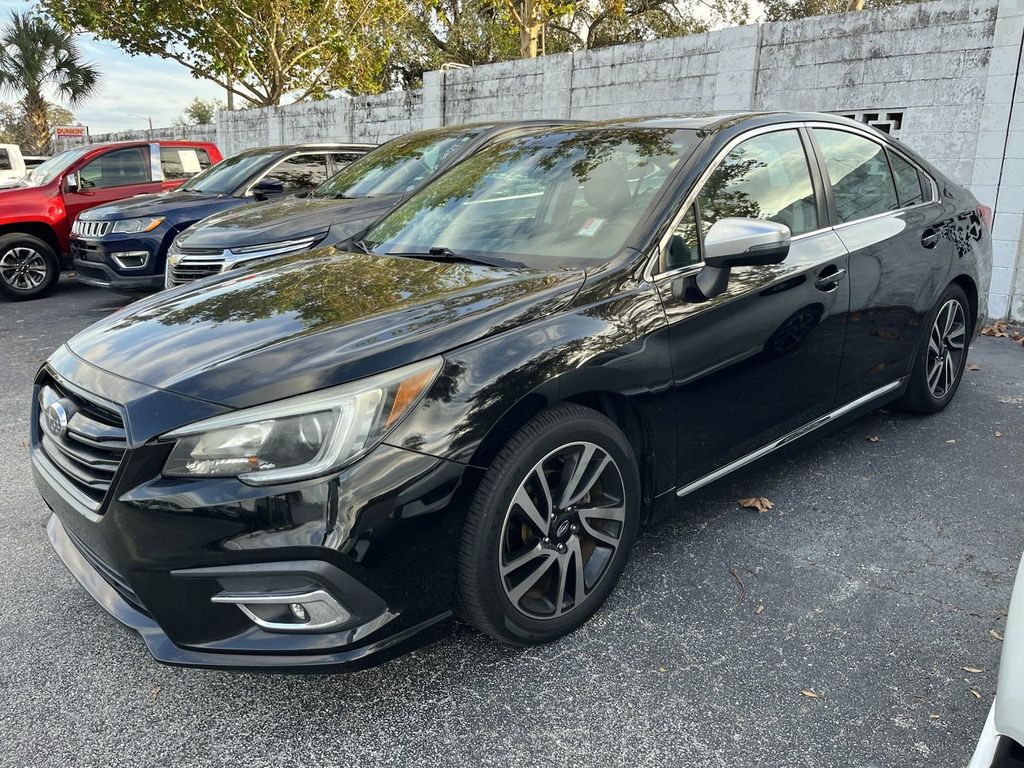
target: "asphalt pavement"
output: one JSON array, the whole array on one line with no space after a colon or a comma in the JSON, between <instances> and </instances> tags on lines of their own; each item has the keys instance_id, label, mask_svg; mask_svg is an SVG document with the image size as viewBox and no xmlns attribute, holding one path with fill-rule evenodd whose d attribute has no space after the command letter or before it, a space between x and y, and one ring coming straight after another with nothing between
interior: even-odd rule
<instances>
[{"instance_id":1,"label":"asphalt pavement","mask_svg":"<svg viewBox=\"0 0 1024 768\"><path fill-rule=\"evenodd\" d=\"M413 652L364 671L311 674L242 673L168 667L151 660L141 640L95 605L52 553L43 528L49 514L32 485L26 443L32 375L59 343L127 300L64 278L57 293L43 300L0 307L0 766L301 766L322 765L539 766L879 766L965 766L994 696L1005 609L1024 542L1024 347L1002 339L980 338L971 351L971 370L953 404L941 415L925 418L880 411L780 459L769 459L680 503L679 517L644 531L619 587L591 622L570 637L542 648L508 649L453 621ZM736 504L743 497L765 497L775 506L762 514Z\"/></svg>"}]
</instances>

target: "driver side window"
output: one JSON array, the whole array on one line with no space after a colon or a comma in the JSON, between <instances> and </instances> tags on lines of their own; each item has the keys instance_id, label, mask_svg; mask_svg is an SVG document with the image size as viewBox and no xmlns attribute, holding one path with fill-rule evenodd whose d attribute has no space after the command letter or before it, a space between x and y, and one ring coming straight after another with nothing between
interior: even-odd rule
<instances>
[{"instance_id":1,"label":"driver side window","mask_svg":"<svg viewBox=\"0 0 1024 768\"><path fill-rule=\"evenodd\" d=\"M713 172L699 193L696 203L683 218L673 233L665 259L667 271L699 262L703 239L713 224L723 218L732 217L765 219L786 225L794 236L818 229L818 209L807 158L799 133L794 129L786 129L750 138L733 148Z\"/></svg>"}]
</instances>

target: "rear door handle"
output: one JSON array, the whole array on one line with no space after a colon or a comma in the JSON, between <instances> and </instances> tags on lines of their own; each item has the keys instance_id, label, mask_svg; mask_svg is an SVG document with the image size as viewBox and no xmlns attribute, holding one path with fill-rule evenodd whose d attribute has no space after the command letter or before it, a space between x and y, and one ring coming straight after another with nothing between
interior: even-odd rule
<instances>
[{"instance_id":1,"label":"rear door handle","mask_svg":"<svg viewBox=\"0 0 1024 768\"><path fill-rule=\"evenodd\" d=\"M931 229L922 234L921 244L924 248L929 249L935 248L940 239L940 235L938 231Z\"/></svg>"},{"instance_id":2,"label":"rear door handle","mask_svg":"<svg viewBox=\"0 0 1024 768\"><path fill-rule=\"evenodd\" d=\"M839 282L846 278L846 268L826 268L826 270L819 274L815 281L815 287L823 291L828 291L833 289L837 286Z\"/></svg>"}]
</instances>

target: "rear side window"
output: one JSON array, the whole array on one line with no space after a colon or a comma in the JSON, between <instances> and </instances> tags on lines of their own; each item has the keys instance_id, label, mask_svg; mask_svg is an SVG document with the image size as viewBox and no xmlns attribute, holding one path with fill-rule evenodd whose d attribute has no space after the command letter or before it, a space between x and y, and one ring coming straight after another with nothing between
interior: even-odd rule
<instances>
[{"instance_id":1,"label":"rear side window","mask_svg":"<svg viewBox=\"0 0 1024 768\"><path fill-rule=\"evenodd\" d=\"M884 148L880 144L850 132L815 128L814 135L822 152L833 191L838 223L844 223L895 210L900 207L893 178Z\"/></svg>"},{"instance_id":2,"label":"rear side window","mask_svg":"<svg viewBox=\"0 0 1024 768\"><path fill-rule=\"evenodd\" d=\"M210 167L211 163L209 155L205 149L188 147L171 147L161 146L161 166L165 180L187 179Z\"/></svg>"},{"instance_id":3,"label":"rear side window","mask_svg":"<svg viewBox=\"0 0 1024 768\"><path fill-rule=\"evenodd\" d=\"M328 178L326 156L323 154L302 154L285 159L271 170L266 176L278 179L283 183L285 192L292 192L311 188L324 182Z\"/></svg>"},{"instance_id":4,"label":"rear side window","mask_svg":"<svg viewBox=\"0 0 1024 768\"><path fill-rule=\"evenodd\" d=\"M148 150L141 147L129 147L108 152L90 162L80 170L80 176L83 189L99 189L148 183L150 179L148 156Z\"/></svg>"},{"instance_id":5,"label":"rear side window","mask_svg":"<svg viewBox=\"0 0 1024 768\"><path fill-rule=\"evenodd\" d=\"M893 173L897 194L901 207L923 203L930 194L930 188L926 194L923 180L917 168L894 152L889 152L890 165Z\"/></svg>"},{"instance_id":6,"label":"rear side window","mask_svg":"<svg viewBox=\"0 0 1024 768\"><path fill-rule=\"evenodd\" d=\"M12 167L8 151L6 148L0 148L0 170L12 170Z\"/></svg>"},{"instance_id":7,"label":"rear side window","mask_svg":"<svg viewBox=\"0 0 1024 768\"><path fill-rule=\"evenodd\" d=\"M794 130L782 130L750 138L735 147L714 171L698 196L699 213L702 237L720 218L733 217L766 219L788 226L794 236L818 229L817 206L807 159L799 134Z\"/></svg>"}]
</instances>

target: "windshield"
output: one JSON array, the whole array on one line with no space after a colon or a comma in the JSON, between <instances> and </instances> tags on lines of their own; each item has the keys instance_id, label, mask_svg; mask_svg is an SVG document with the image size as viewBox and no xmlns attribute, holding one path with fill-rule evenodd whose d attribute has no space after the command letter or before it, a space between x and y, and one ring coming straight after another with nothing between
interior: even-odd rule
<instances>
[{"instance_id":1,"label":"windshield","mask_svg":"<svg viewBox=\"0 0 1024 768\"><path fill-rule=\"evenodd\" d=\"M459 164L405 202L369 231L363 242L374 253L430 254L444 248L462 256L481 255L515 260L534 267L555 268L608 260L619 252L642 215L666 183L673 169L689 155L699 140L694 132L671 128L609 127L589 129L566 129L509 140L486 148Z\"/></svg>"},{"instance_id":2,"label":"windshield","mask_svg":"<svg viewBox=\"0 0 1024 768\"><path fill-rule=\"evenodd\" d=\"M235 155L216 164L189 179L178 188L182 190L211 194L230 194L268 163L278 153L256 152L248 152Z\"/></svg>"},{"instance_id":3,"label":"windshield","mask_svg":"<svg viewBox=\"0 0 1024 768\"><path fill-rule=\"evenodd\" d=\"M81 147L67 150L56 155L30 170L19 182L19 186L26 187L36 187L50 183L92 149L91 147Z\"/></svg>"},{"instance_id":4,"label":"windshield","mask_svg":"<svg viewBox=\"0 0 1024 768\"><path fill-rule=\"evenodd\" d=\"M413 190L444 163L461 146L475 136L477 132L467 131L454 132L449 130L421 132L390 141L359 159L325 182L312 193L313 197L336 198L361 198L400 194Z\"/></svg>"}]
</instances>

